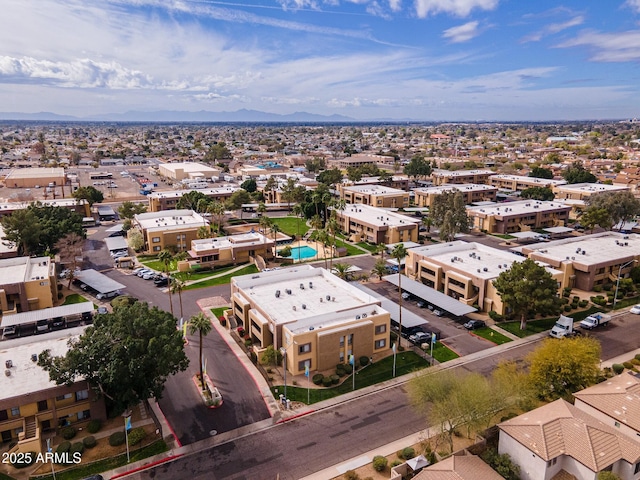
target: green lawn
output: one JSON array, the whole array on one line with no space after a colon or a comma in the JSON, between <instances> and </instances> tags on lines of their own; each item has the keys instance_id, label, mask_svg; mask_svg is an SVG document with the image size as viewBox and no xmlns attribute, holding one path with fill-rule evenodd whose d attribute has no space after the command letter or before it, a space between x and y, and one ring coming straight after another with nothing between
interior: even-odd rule
<instances>
[{"instance_id":1,"label":"green lawn","mask_svg":"<svg viewBox=\"0 0 640 480\"><path fill-rule=\"evenodd\" d=\"M393 355L383 359L357 371L355 381L356 390L380 383L393 378ZM342 378L343 383L337 386L328 388L317 388L311 383L312 388L309 389L310 403L314 403L347 393L353 390L353 377L349 375ZM400 376L429 366L428 361L411 351L397 352L396 359L396 376ZM287 395L290 400L307 403L306 379L297 386L287 385ZM277 399L280 393L284 393L284 386L271 387L271 389Z\"/></svg>"},{"instance_id":2,"label":"green lawn","mask_svg":"<svg viewBox=\"0 0 640 480\"><path fill-rule=\"evenodd\" d=\"M156 258L151 257L149 258L139 259L141 263L147 267L160 272L165 272L165 267L164 263ZM168 268L169 272L173 271L177 269L177 260L173 260L169 263Z\"/></svg>"},{"instance_id":3,"label":"green lawn","mask_svg":"<svg viewBox=\"0 0 640 480\"><path fill-rule=\"evenodd\" d=\"M14 477L9 476L3 473L0 473L0 480L15 480Z\"/></svg>"},{"instance_id":4,"label":"green lawn","mask_svg":"<svg viewBox=\"0 0 640 480\"><path fill-rule=\"evenodd\" d=\"M498 326L521 338L545 331L550 330L557 320L559 316L537 320L531 320L527 322L526 330L520 330L520 321L512 321L499 323ZM604 310L600 307L593 306L586 310L578 312L563 312L563 314L572 318L576 321L580 321L595 312L602 311Z\"/></svg>"},{"instance_id":5,"label":"green lawn","mask_svg":"<svg viewBox=\"0 0 640 480\"><path fill-rule=\"evenodd\" d=\"M211 286L226 284L230 283L231 278L236 276L240 276L249 274L258 273L259 271L256 266L252 264L245 267L237 271L237 272L213 278L196 283L185 286L184 290L188 290L192 289L203 288Z\"/></svg>"},{"instance_id":6,"label":"green lawn","mask_svg":"<svg viewBox=\"0 0 640 480\"><path fill-rule=\"evenodd\" d=\"M488 327L477 329L472 332L480 337L484 338L498 345L500 345L512 341L510 338Z\"/></svg>"},{"instance_id":7,"label":"green lawn","mask_svg":"<svg viewBox=\"0 0 640 480\"><path fill-rule=\"evenodd\" d=\"M59 472L55 474L56 480L76 480L84 478L88 476L127 465L127 457L125 453L114 457L95 462L89 465L72 468L63 472ZM163 440L159 440L141 449L135 447L131 447L130 456L130 461L135 462L167 451L168 447ZM50 475L44 476L33 476L29 478L39 480L51 480L54 478Z\"/></svg>"},{"instance_id":8,"label":"green lawn","mask_svg":"<svg viewBox=\"0 0 640 480\"><path fill-rule=\"evenodd\" d=\"M286 235L293 236L297 235L298 229L298 223L299 225L299 231L301 236L305 234L309 230L309 226L306 224L306 220L293 216L286 216L288 217L271 218L272 221L279 226L281 232L285 233Z\"/></svg>"},{"instance_id":9,"label":"green lawn","mask_svg":"<svg viewBox=\"0 0 640 480\"><path fill-rule=\"evenodd\" d=\"M86 298L79 294L75 293L68 295L65 299L64 303L61 305L68 305L82 303L88 301Z\"/></svg>"},{"instance_id":10,"label":"green lawn","mask_svg":"<svg viewBox=\"0 0 640 480\"><path fill-rule=\"evenodd\" d=\"M359 255L368 252L365 250L363 250L349 243L343 241L338 238L336 238L336 246L339 247L346 247L347 251L347 256L355 255Z\"/></svg>"},{"instance_id":11,"label":"green lawn","mask_svg":"<svg viewBox=\"0 0 640 480\"><path fill-rule=\"evenodd\" d=\"M443 363L457 358L460 356L452 350L445 346L445 345L438 341L434 346L433 351L433 356L439 363ZM427 351L427 353L431 354L431 350L430 347Z\"/></svg>"},{"instance_id":12,"label":"green lawn","mask_svg":"<svg viewBox=\"0 0 640 480\"><path fill-rule=\"evenodd\" d=\"M216 318L220 318L223 314L225 311L229 309L229 307L218 307L216 308L212 308L211 311Z\"/></svg>"},{"instance_id":13,"label":"green lawn","mask_svg":"<svg viewBox=\"0 0 640 480\"><path fill-rule=\"evenodd\" d=\"M226 272L237 267L239 265L234 265L232 266L224 267L213 269L214 270L208 269L193 269L188 272L179 272L173 275L176 278L182 281L193 281L201 279L210 277L214 275L218 275Z\"/></svg>"},{"instance_id":14,"label":"green lawn","mask_svg":"<svg viewBox=\"0 0 640 480\"><path fill-rule=\"evenodd\" d=\"M376 251L377 247L378 246L370 244L367 242L358 242L356 245L372 253L373 253Z\"/></svg>"}]
</instances>

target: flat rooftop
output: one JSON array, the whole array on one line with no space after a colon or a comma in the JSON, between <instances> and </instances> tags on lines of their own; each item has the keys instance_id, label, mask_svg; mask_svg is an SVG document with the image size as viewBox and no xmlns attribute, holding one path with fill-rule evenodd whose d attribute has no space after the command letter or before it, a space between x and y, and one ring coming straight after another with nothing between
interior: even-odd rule
<instances>
[{"instance_id":1,"label":"flat rooftop","mask_svg":"<svg viewBox=\"0 0 640 480\"><path fill-rule=\"evenodd\" d=\"M484 214L488 216L517 216L531 213L544 212L550 212L572 208L568 205L566 205L559 201L554 201L522 200L523 201L509 202L499 204L467 207L468 213L477 213Z\"/></svg>"},{"instance_id":2,"label":"flat rooftop","mask_svg":"<svg viewBox=\"0 0 640 480\"><path fill-rule=\"evenodd\" d=\"M567 191L579 193L600 193L604 192L617 191L627 190L630 188L628 186L616 185L603 184L589 183L580 183L576 184L569 184L560 186L559 189L563 191Z\"/></svg>"},{"instance_id":3,"label":"flat rooftop","mask_svg":"<svg viewBox=\"0 0 640 480\"><path fill-rule=\"evenodd\" d=\"M524 252L536 253L539 257L558 263L569 260L587 266L601 264L615 264L630 260L634 257L640 256L640 234L624 234L617 232L604 232L595 234L569 238L547 242L534 244L523 247Z\"/></svg>"},{"instance_id":4,"label":"flat rooftop","mask_svg":"<svg viewBox=\"0 0 640 480\"><path fill-rule=\"evenodd\" d=\"M277 324L297 323L289 327L302 330L344 320L353 317L353 310L370 310L375 304L379 310L380 301L356 288L324 269L307 266L301 266L233 278L234 283L241 288L245 296L255 303Z\"/></svg>"},{"instance_id":5,"label":"flat rooftop","mask_svg":"<svg viewBox=\"0 0 640 480\"><path fill-rule=\"evenodd\" d=\"M250 232L246 233L222 237L193 240L191 243L191 250L196 253L216 249L229 249L238 247L251 246L273 245L273 240L265 236L258 232Z\"/></svg>"},{"instance_id":6,"label":"flat rooftop","mask_svg":"<svg viewBox=\"0 0 640 480\"><path fill-rule=\"evenodd\" d=\"M227 186L228 187L223 187L199 189L185 189L166 191L155 191L147 195L148 198L181 198L183 195L192 191L197 191L207 196L224 196L229 195L240 189L239 187L235 187Z\"/></svg>"},{"instance_id":7,"label":"flat rooftop","mask_svg":"<svg viewBox=\"0 0 640 480\"><path fill-rule=\"evenodd\" d=\"M49 374L32 360L31 355L38 355L45 350L50 350L52 355L60 356L65 355L68 350L68 340L77 339L85 327L77 327L72 329L47 334L47 338L37 337L28 337L29 342L23 342L28 338L3 341L0 345L0 365L12 373L8 376L4 374L0 376L0 401L56 387L56 383L49 379ZM5 363L9 359L13 366L7 369Z\"/></svg>"},{"instance_id":8,"label":"flat rooftop","mask_svg":"<svg viewBox=\"0 0 640 480\"><path fill-rule=\"evenodd\" d=\"M435 244L411 249L411 253L426 257L430 260L449 265L464 274L468 274L487 280L495 278L503 271L509 269L514 262L522 262L526 258L507 251L498 249L474 242L470 243L459 240L441 244Z\"/></svg>"},{"instance_id":9,"label":"flat rooftop","mask_svg":"<svg viewBox=\"0 0 640 480\"><path fill-rule=\"evenodd\" d=\"M566 180L545 179L541 178L525 176L504 174L497 174L490 177L493 179L502 179L504 180L521 182L531 184L537 184L543 186L549 186L562 185L567 183Z\"/></svg>"},{"instance_id":10,"label":"flat rooftop","mask_svg":"<svg viewBox=\"0 0 640 480\"><path fill-rule=\"evenodd\" d=\"M476 175L493 175L496 173L491 170L486 169L464 170L451 171L447 170L435 169L432 173L433 176L446 177L456 177Z\"/></svg>"},{"instance_id":11,"label":"flat rooftop","mask_svg":"<svg viewBox=\"0 0 640 480\"><path fill-rule=\"evenodd\" d=\"M352 218L361 223L365 223L379 227L386 226L395 226L416 225L421 223L421 219L400 214L387 210L367 205L355 204L348 204L346 208L342 211L338 211L338 216L346 216Z\"/></svg>"},{"instance_id":12,"label":"flat rooftop","mask_svg":"<svg viewBox=\"0 0 640 480\"><path fill-rule=\"evenodd\" d=\"M220 172L220 169L209 166L205 164L194 162L182 162L178 163L163 163L159 165L163 168L175 172L178 170L182 170L186 173L191 173L198 172L209 173Z\"/></svg>"},{"instance_id":13,"label":"flat rooftop","mask_svg":"<svg viewBox=\"0 0 640 480\"><path fill-rule=\"evenodd\" d=\"M467 192L470 191L498 191L497 187L492 185L482 184L447 184L445 185L435 186L429 187L417 188L413 190L416 193L427 195L430 194L440 194L444 192L457 191Z\"/></svg>"},{"instance_id":14,"label":"flat rooftop","mask_svg":"<svg viewBox=\"0 0 640 480\"><path fill-rule=\"evenodd\" d=\"M357 185L345 186L342 191L348 192L352 192L373 195L378 195L382 196L389 195L403 195L408 193L405 190L393 188L385 186L372 184L367 184L363 185Z\"/></svg>"},{"instance_id":15,"label":"flat rooftop","mask_svg":"<svg viewBox=\"0 0 640 480\"><path fill-rule=\"evenodd\" d=\"M134 217L137 223L145 230L151 230L149 231L170 229L187 228L197 226L203 226L208 224L204 217L192 210L167 210L163 211L138 214Z\"/></svg>"},{"instance_id":16,"label":"flat rooftop","mask_svg":"<svg viewBox=\"0 0 640 480\"><path fill-rule=\"evenodd\" d=\"M64 177L64 168L30 167L32 168L24 168L12 169L8 174L6 178L5 183L11 179L22 178L45 178Z\"/></svg>"},{"instance_id":17,"label":"flat rooftop","mask_svg":"<svg viewBox=\"0 0 640 480\"><path fill-rule=\"evenodd\" d=\"M36 258L24 257L13 258L0 260L0 284L6 285L32 281L33 280L48 280L51 262L49 257L38 257Z\"/></svg>"}]
</instances>

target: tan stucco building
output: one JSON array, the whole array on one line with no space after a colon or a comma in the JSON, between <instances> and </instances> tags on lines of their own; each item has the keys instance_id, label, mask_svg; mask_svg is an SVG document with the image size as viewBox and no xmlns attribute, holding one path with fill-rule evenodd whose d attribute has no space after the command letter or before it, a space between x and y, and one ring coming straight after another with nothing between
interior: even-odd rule
<instances>
[{"instance_id":1,"label":"tan stucco building","mask_svg":"<svg viewBox=\"0 0 640 480\"><path fill-rule=\"evenodd\" d=\"M294 267L233 278L231 284L231 297L233 313L238 321L243 325L253 341L253 347L260 358L261 352L270 345L285 354L287 371L295 375L303 374L306 366L311 371L331 371L339 363L347 363L352 354L356 359L387 354L390 348L390 313L381 308L379 300L365 293L322 268L313 268L307 264Z\"/></svg>"},{"instance_id":2,"label":"tan stucco building","mask_svg":"<svg viewBox=\"0 0 640 480\"><path fill-rule=\"evenodd\" d=\"M449 184L445 185L414 189L416 207L431 207L435 198L445 192L461 192L464 198L465 205L471 204L479 202L495 202L498 189L494 186L479 184Z\"/></svg>"},{"instance_id":3,"label":"tan stucco building","mask_svg":"<svg viewBox=\"0 0 640 480\"><path fill-rule=\"evenodd\" d=\"M3 314L11 314L52 307L57 297L57 290L55 272L55 263L48 257L19 257L0 260L0 307Z\"/></svg>"},{"instance_id":4,"label":"tan stucco building","mask_svg":"<svg viewBox=\"0 0 640 480\"><path fill-rule=\"evenodd\" d=\"M343 210L336 210L337 217L341 230L347 234L352 241L364 241L375 244L389 244L418 241L420 219L411 217L368 205L350 204Z\"/></svg>"},{"instance_id":5,"label":"tan stucco building","mask_svg":"<svg viewBox=\"0 0 640 480\"><path fill-rule=\"evenodd\" d=\"M196 181L200 180L204 181L208 181L212 179L212 177L217 179L222 171L220 170L201 163L193 162L182 162L178 163L161 163L158 167L158 174L166 178L177 181L189 179Z\"/></svg>"},{"instance_id":6,"label":"tan stucco building","mask_svg":"<svg viewBox=\"0 0 640 480\"><path fill-rule=\"evenodd\" d=\"M434 185L437 186L447 184L485 184L489 183L489 177L496 174L494 171L481 169L473 170L455 170L457 171L441 170L437 169L432 172L432 180Z\"/></svg>"},{"instance_id":7,"label":"tan stucco building","mask_svg":"<svg viewBox=\"0 0 640 480\"><path fill-rule=\"evenodd\" d=\"M198 239L198 231L201 227L209 225L208 221L198 213L191 210L170 210L166 211L153 212L134 215L132 226L140 230L145 240L145 250L149 253L158 253L166 248L174 249L178 251L185 251L189 249L192 241Z\"/></svg>"},{"instance_id":8,"label":"tan stucco building","mask_svg":"<svg viewBox=\"0 0 640 480\"><path fill-rule=\"evenodd\" d=\"M566 184L566 180L545 179L533 177L516 175L500 174L489 176L489 184L503 190L514 191L522 191L530 188L537 187L548 188L552 190L557 186Z\"/></svg>"},{"instance_id":9,"label":"tan stucco building","mask_svg":"<svg viewBox=\"0 0 640 480\"><path fill-rule=\"evenodd\" d=\"M350 186L343 186L339 188L341 198L347 203L369 205L381 208L405 208L409 206L409 192L402 190L380 185L354 185Z\"/></svg>"},{"instance_id":10,"label":"tan stucco building","mask_svg":"<svg viewBox=\"0 0 640 480\"><path fill-rule=\"evenodd\" d=\"M177 204L183 195L192 191L196 191L204 195L209 198L224 202L229 199L234 192L240 189L239 187L217 187L215 188L207 188L194 190L188 189L169 191L161 191L153 192L147 195L148 205L149 212L159 212L165 210L169 210L176 209Z\"/></svg>"},{"instance_id":11,"label":"tan stucco building","mask_svg":"<svg viewBox=\"0 0 640 480\"><path fill-rule=\"evenodd\" d=\"M473 230L484 231L488 233L507 234L522 231L558 226L566 226L572 207L556 201L552 202L533 200L525 200L521 201L504 203L499 205L467 207L467 213L471 220Z\"/></svg>"},{"instance_id":12,"label":"tan stucco building","mask_svg":"<svg viewBox=\"0 0 640 480\"><path fill-rule=\"evenodd\" d=\"M273 255L274 240L258 232L247 233L214 238L193 240L191 243L191 248L188 252L191 259L195 261L200 265L204 267L213 267L236 264L247 263L257 256L270 259Z\"/></svg>"}]
</instances>

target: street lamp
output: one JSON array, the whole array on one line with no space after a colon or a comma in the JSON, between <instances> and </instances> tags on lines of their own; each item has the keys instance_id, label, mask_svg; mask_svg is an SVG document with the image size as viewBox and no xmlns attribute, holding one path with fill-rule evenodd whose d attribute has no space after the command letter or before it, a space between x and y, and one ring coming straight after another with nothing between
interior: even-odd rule
<instances>
[{"instance_id":1,"label":"street lamp","mask_svg":"<svg viewBox=\"0 0 640 480\"><path fill-rule=\"evenodd\" d=\"M612 308L612 310L615 310L615 305L616 305L619 286L621 273L621 270L627 266L636 262L638 261L636 259L632 259L632 260L620 265L618 274L617 279L615 293Z\"/></svg>"},{"instance_id":2,"label":"street lamp","mask_svg":"<svg viewBox=\"0 0 640 480\"><path fill-rule=\"evenodd\" d=\"M287 396L287 360L287 352L291 345L297 345L297 342L296 342L292 340L289 344L284 347L280 347L280 351L283 356L283 369L284 391L284 398L286 402Z\"/></svg>"}]
</instances>

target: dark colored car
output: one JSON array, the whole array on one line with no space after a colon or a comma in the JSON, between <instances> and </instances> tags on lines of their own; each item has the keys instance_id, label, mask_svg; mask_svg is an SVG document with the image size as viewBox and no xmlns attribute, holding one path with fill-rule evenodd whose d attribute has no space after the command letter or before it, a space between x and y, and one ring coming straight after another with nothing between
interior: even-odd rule
<instances>
[{"instance_id":1,"label":"dark colored car","mask_svg":"<svg viewBox=\"0 0 640 480\"><path fill-rule=\"evenodd\" d=\"M167 277L161 276L160 277L156 277L154 280L154 284L158 287L168 286L168 281L169 281Z\"/></svg>"},{"instance_id":2,"label":"dark colored car","mask_svg":"<svg viewBox=\"0 0 640 480\"><path fill-rule=\"evenodd\" d=\"M486 326L485 322L481 320L471 320L462 325L468 330L472 330L482 328Z\"/></svg>"}]
</instances>

